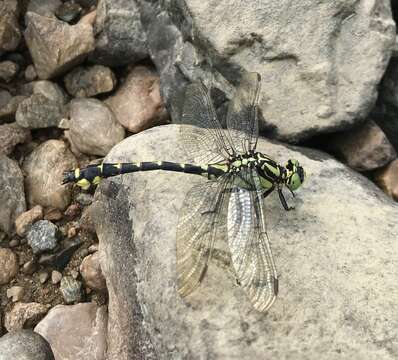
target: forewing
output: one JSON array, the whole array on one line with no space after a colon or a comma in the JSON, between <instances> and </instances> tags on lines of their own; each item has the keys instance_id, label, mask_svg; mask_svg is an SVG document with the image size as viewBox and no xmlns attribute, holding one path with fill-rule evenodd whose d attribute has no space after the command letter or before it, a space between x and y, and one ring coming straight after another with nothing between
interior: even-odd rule
<instances>
[{"instance_id":1,"label":"forewing","mask_svg":"<svg viewBox=\"0 0 398 360\"><path fill-rule=\"evenodd\" d=\"M194 82L186 87L183 111L180 123L195 126L182 126L180 130L180 137L186 152L189 157L200 163L214 163L222 161L233 155L233 149L229 138L229 134L223 130L220 124L210 98L208 89L200 82Z\"/></svg>"},{"instance_id":2,"label":"forewing","mask_svg":"<svg viewBox=\"0 0 398 360\"><path fill-rule=\"evenodd\" d=\"M277 274L268 237L267 236L264 215L263 200L261 196L261 190L259 186L257 174L253 170L252 179L253 186L256 190L248 190L234 185L229 199L228 214L228 241L231 254L232 263L235 270L238 281L246 292L255 309L262 312L267 311L272 305L276 298L278 291L278 283Z\"/></svg>"},{"instance_id":3,"label":"forewing","mask_svg":"<svg viewBox=\"0 0 398 360\"><path fill-rule=\"evenodd\" d=\"M228 185L231 177L227 174L219 179L196 185L187 193L180 213L179 222L177 228L177 281L178 291L181 296L185 296L191 293L200 283L206 271L208 262L211 257L217 230L217 225L222 215L220 210L222 206L223 201L228 194L225 190Z\"/></svg>"},{"instance_id":4,"label":"forewing","mask_svg":"<svg viewBox=\"0 0 398 360\"><path fill-rule=\"evenodd\" d=\"M232 142L237 152L241 153L245 153L256 148L258 136L258 129L257 108L261 84L261 76L257 73L246 73L242 78L240 83L233 98L229 104L227 116L227 126L231 135Z\"/></svg>"}]
</instances>

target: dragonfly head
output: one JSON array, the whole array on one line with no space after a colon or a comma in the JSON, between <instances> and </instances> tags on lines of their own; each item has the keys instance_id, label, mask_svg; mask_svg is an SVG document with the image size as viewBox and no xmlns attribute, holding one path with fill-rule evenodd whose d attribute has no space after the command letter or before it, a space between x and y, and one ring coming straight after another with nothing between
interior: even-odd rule
<instances>
[{"instance_id":1,"label":"dragonfly head","mask_svg":"<svg viewBox=\"0 0 398 360\"><path fill-rule=\"evenodd\" d=\"M285 183L288 188L292 191L296 190L302 185L306 178L306 175L305 171L298 161L294 159L289 159L285 167L287 171Z\"/></svg>"}]
</instances>

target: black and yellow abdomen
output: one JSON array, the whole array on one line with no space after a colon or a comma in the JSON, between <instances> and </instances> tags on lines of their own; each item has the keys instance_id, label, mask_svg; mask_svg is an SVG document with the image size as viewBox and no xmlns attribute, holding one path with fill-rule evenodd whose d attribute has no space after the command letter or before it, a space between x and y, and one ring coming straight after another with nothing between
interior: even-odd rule
<instances>
[{"instance_id":1,"label":"black and yellow abdomen","mask_svg":"<svg viewBox=\"0 0 398 360\"><path fill-rule=\"evenodd\" d=\"M210 177L211 176L218 177L228 171L228 166L224 166L198 165L178 163L163 161L157 162L143 162L121 163L105 163L98 165L90 165L84 168L74 170L65 172L63 184L74 182L84 190L88 189L93 185L98 185L102 178L106 178L116 176L122 174L131 173L141 171L162 170L180 172L201 175Z\"/></svg>"}]
</instances>

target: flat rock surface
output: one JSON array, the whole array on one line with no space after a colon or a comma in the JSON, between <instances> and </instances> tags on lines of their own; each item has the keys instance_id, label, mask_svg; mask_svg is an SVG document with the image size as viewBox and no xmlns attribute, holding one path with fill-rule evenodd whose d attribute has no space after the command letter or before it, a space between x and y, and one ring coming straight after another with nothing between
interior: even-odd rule
<instances>
[{"instance_id":1,"label":"flat rock surface","mask_svg":"<svg viewBox=\"0 0 398 360\"><path fill-rule=\"evenodd\" d=\"M174 96L184 79L203 78L206 82L219 81L218 88L227 93L229 88L223 81L222 77L235 84L239 81L239 71L256 71L263 77L262 98L260 106L264 119L263 124L273 129L274 135L281 139L295 142L318 133L343 128L365 117L376 100L378 84L386 68L396 36L388 0L350 0L346 1L334 0L329 1L307 0L294 1L286 0L266 0L253 2L230 0L189 0L166 2L155 2L151 0L139 0L143 15L143 24L146 29L151 56L161 74L162 91L172 108L177 100ZM172 112L173 118L179 114Z\"/></svg>"},{"instance_id":2,"label":"flat rock surface","mask_svg":"<svg viewBox=\"0 0 398 360\"><path fill-rule=\"evenodd\" d=\"M66 305L59 305L50 310L46 317L35 327L35 331L40 334L51 344L56 360L74 360L78 359L91 360L105 360L107 314L106 307L99 307L94 303L81 303L81 304L65 306Z\"/></svg>"},{"instance_id":3,"label":"flat rock surface","mask_svg":"<svg viewBox=\"0 0 398 360\"><path fill-rule=\"evenodd\" d=\"M185 299L180 298L176 290L175 235L178 215L184 196L194 183L207 181L194 175L160 172L130 174L104 181L98 191L92 214L100 242L101 268L106 278L109 295L108 360L137 358L154 359L187 358L192 359L349 359L396 359L398 355L397 334L398 291L396 286L398 253L398 206L365 178L322 153L310 150L289 148L260 139L257 149L284 163L289 158L297 158L309 174L309 179L289 203L296 205L294 211L284 212L275 193L266 200L268 230L280 278L279 297L267 315L254 311L242 290L237 286L231 273L221 261L212 261L202 284L195 292ZM128 138L114 148L107 157L106 161L158 160L187 161L178 144L176 125L170 125L152 129ZM219 244L226 239L218 238Z\"/></svg>"}]
</instances>

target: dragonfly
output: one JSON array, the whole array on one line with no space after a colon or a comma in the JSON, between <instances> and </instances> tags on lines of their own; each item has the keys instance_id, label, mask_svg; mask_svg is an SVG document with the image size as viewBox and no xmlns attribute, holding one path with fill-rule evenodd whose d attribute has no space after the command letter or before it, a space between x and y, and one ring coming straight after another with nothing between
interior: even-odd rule
<instances>
[{"instance_id":1,"label":"dragonfly","mask_svg":"<svg viewBox=\"0 0 398 360\"><path fill-rule=\"evenodd\" d=\"M278 195L283 208L287 211L294 209L288 205L283 191L286 189L293 194L304 182L307 176L304 169L296 159L289 159L284 167L267 155L256 150L259 135L258 114L258 104L262 77L257 73L244 73L233 99L229 102L226 119L226 130L222 127L211 100L209 89L200 81L193 82L186 87L183 109L179 128L181 144L194 163L180 163L165 161L155 161L120 163L103 163L65 172L64 183L75 183L85 190L96 185L104 178L141 171L164 170L194 174L206 177L207 181L196 184L188 191L183 202L178 221L176 238L177 278L177 290L182 297L189 295L199 286L205 275L217 241L220 223L227 225L227 245L232 270L236 278L236 283L241 286L254 308L261 312L267 312L276 300L279 289L278 276L267 232L264 199L275 191Z\"/></svg>"}]
</instances>

